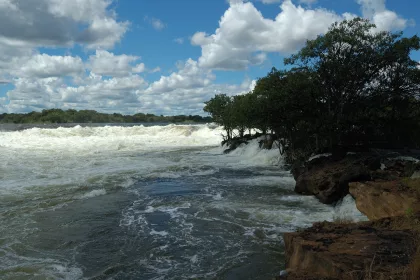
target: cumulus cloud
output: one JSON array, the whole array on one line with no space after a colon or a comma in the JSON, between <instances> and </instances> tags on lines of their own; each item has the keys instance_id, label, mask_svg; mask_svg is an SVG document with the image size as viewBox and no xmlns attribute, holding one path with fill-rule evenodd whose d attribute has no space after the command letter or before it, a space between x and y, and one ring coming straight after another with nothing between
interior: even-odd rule
<instances>
[{"instance_id":1,"label":"cumulus cloud","mask_svg":"<svg viewBox=\"0 0 420 280\"><path fill-rule=\"evenodd\" d=\"M310 5L315 3L319 0L299 0L299 2L305 4Z\"/></svg>"},{"instance_id":2,"label":"cumulus cloud","mask_svg":"<svg viewBox=\"0 0 420 280\"><path fill-rule=\"evenodd\" d=\"M284 0L259 0L263 3L266 4L270 4L279 3L283 1ZM306 4L306 5L310 5L315 3L319 0L299 0L299 3Z\"/></svg>"},{"instance_id":3,"label":"cumulus cloud","mask_svg":"<svg viewBox=\"0 0 420 280\"><path fill-rule=\"evenodd\" d=\"M339 16L333 12L322 9L305 9L299 6L295 6L290 0L284 0L280 7L281 11L274 20L265 18L250 2L243 2L233 3L224 14L219 23L219 27L212 36L202 32L198 32L193 35L191 41L192 44L201 46L202 50L202 54L199 60L199 66L213 69L234 70L244 69L249 65L261 63L265 56L264 52L274 52L289 53L294 51L304 43L308 39L314 38L319 34L325 32L332 23L336 21L342 20L344 16Z\"/></svg>"},{"instance_id":4,"label":"cumulus cloud","mask_svg":"<svg viewBox=\"0 0 420 280\"><path fill-rule=\"evenodd\" d=\"M146 91L146 93L159 94L159 93L170 92L176 89L188 89L200 87L208 86L215 77L210 71L199 67L197 62L190 58L184 63L178 63L178 71L173 73L168 76L163 76L157 81L151 84L149 88Z\"/></svg>"},{"instance_id":5,"label":"cumulus cloud","mask_svg":"<svg viewBox=\"0 0 420 280\"><path fill-rule=\"evenodd\" d=\"M140 73L145 71L145 67L144 63L140 63L136 65L133 65L141 58L137 56L127 55L126 54L116 55L110 52L103 50L97 50L95 54L89 57L89 68L93 73L101 75L112 76L125 76L131 73Z\"/></svg>"},{"instance_id":6,"label":"cumulus cloud","mask_svg":"<svg viewBox=\"0 0 420 280\"><path fill-rule=\"evenodd\" d=\"M44 46L68 46L75 43L82 44L89 48L95 48L99 47L110 48L122 38L128 27L128 22L119 22L116 17L116 13L108 9L111 3L109 0L78 0L74 1L58 0L18 1L3 1L0 7L0 44L12 44L23 45L31 47Z\"/></svg>"},{"instance_id":7,"label":"cumulus cloud","mask_svg":"<svg viewBox=\"0 0 420 280\"><path fill-rule=\"evenodd\" d=\"M54 100L58 100L58 96L55 93L62 83L63 82L61 78L53 77L49 77L51 78L35 79L19 78L15 79L14 84L15 88L7 93L8 98L10 102L7 107L9 111L14 112L37 110L55 107L56 103L55 104Z\"/></svg>"},{"instance_id":8,"label":"cumulus cloud","mask_svg":"<svg viewBox=\"0 0 420 280\"><path fill-rule=\"evenodd\" d=\"M155 18L151 18L147 16L144 17L145 21L152 25L152 27L156 30L160 31L166 27L166 25L162 20Z\"/></svg>"},{"instance_id":9,"label":"cumulus cloud","mask_svg":"<svg viewBox=\"0 0 420 280\"><path fill-rule=\"evenodd\" d=\"M147 86L147 84L143 78L137 75L132 75L124 77L114 77L106 80L102 76L91 73L88 77L84 79L83 84L79 86L70 86L64 82L63 78L53 77L40 79L22 78L17 78L14 82L15 88L6 94L11 103L7 105L9 111L28 111L49 108L102 109L114 109L114 111L126 111L125 105L138 103L138 98L137 91ZM116 108L117 104L121 107Z\"/></svg>"},{"instance_id":10,"label":"cumulus cloud","mask_svg":"<svg viewBox=\"0 0 420 280\"><path fill-rule=\"evenodd\" d=\"M286 55L296 51L309 39L313 39L318 35L326 32L333 22L354 18L356 15L348 13L340 15L322 8L305 8L293 4L291 0L283 0L280 6L281 12L273 19L264 18L251 2L239 1L230 1L230 6L219 21L219 26L213 34L208 34L204 32L196 32L191 38L191 45L201 46L202 54L198 60L199 66L211 69L230 70L243 70L248 66L262 63L267 52L278 52ZM363 16L371 19L377 26L378 30L403 29L407 23L406 19L401 18L394 12L387 10L385 6L385 0L357 0L362 8ZM302 0L301 3L312 4L315 0ZM265 3L273 3L278 1L272 0L261 0Z\"/></svg>"},{"instance_id":11,"label":"cumulus cloud","mask_svg":"<svg viewBox=\"0 0 420 280\"><path fill-rule=\"evenodd\" d=\"M110 8L113 0L50 0L28 1L0 0L0 85L12 83L15 89L9 90L6 97L0 97L0 111L21 112L51 108L95 109L100 111L130 113L143 112L161 114L202 114L203 103L219 92L231 95L246 93L254 88L256 81L246 77L241 84L216 84L213 69L232 70L246 69L249 65L258 65L267 60L267 54L274 52L286 54L296 51L305 41L325 32L332 23L356 16L349 14L338 15L334 12L319 8L309 8L316 0L257 0L266 3L279 3L279 14L273 19L265 18L254 6L251 1L229 0L230 5L221 18L216 31L207 33L200 31L191 36L191 44L201 48L201 56L195 60L191 58L177 64L178 70L168 75L163 75L156 81L150 84L140 75L162 71L159 67L149 68L135 55L113 53L109 49L119 42L129 27L129 22L118 21L116 12ZM363 16L377 24L379 30L403 29L409 22L386 8L384 0L356 0L361 6ZM79 43L88 53L88 58L84 61L78 56L41 54L38 48L43 46L57 48L71 46ZM167 25L159 19L146 17L145 21L158 31L164 29ZM182 44L186 38L175 38L174 42ZM303 7L293 3L301 3L307 5Z\"/></svg>"},{"instance_id":12,"label":"cumulus cloud","mask_svg":"<svg viewBox=\"0 0 420 280\"><path fill-rule=\"evenodd\" d=\"M212 83L208 85L197 85L185 86L178 88L174 88L170 91L163 92L159 93L159 98L156 98L156 95L152 94L143 94L139 95L140 111L149 112L166 115L179 114L189 114L193 115L197 114L202 115L203 113L204 102L212 98L215 94L219 94L223 93L231 96L248 92L254 87L256 82L247 78L240 84L218 84Z\"/></svg>"},{"instance_id":13,"label":"cumulus cloud","mask_svg":"<svg viewBox=\"0 0 420 280\"><path fill-rule=\"evenodd\" d=\"M260 0L262 3L267 4L279 3L283 0Z\"/></svg>"},{"instance_id":14,"label":"cumulus cloud","mask_svg":"<svg viewBox=\"0 0 420 280\"><path fill-rule=\"evenodd\" d=\"M59 77L77 75L83 73L84 69L84 65L80 57L64 56L52 56L45 54L39 54L32 56L27 60L15 59L16 66L14 70L10 71L16 76L21 77L42 78L55 77Z\"/></svg>"},{"instance_id":15,"label":"cumulus cloud","mask_svg":"<svg viewBox=\"0 0 420 280\"><path fill-rule=\"evenodd\" d=\"M408 22L406 19L402 18L392 11L386 9L385 0L357 0L358 4L360 4L363 16L364 17L369 19L376 25L378 30L381 31L402 30L406 27Z\"/></svg>"},{"instance_id":16,"label":"cumulus cloud","mask_svg":"<svg viewBox=\"0 0 420 280\"><path fill-rule=\"evenodd\" d=\"M59 93L62 101L75 103L88 102L96 102L101 101L105 102L111 100L122 100L135 102L138 99L135 93L139 88L147 86L147 84L143 78L137 75L132 75L124 77L114 77L110 79L104 79L99 75L91 74L86 80L84 85L76 87L71 87L69 86L60 88Z\"/></svg>"}]
</instances>

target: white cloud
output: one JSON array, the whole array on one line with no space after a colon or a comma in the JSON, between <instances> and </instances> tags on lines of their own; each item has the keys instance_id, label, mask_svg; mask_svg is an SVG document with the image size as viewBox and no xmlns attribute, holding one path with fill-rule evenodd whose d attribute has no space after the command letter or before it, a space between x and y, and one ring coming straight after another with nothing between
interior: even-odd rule
<instances>
[{"instance_id":1,"label":"white cloud","mask_svg":"<svg viewBox=\"0 0 420 280\"><path fill-rule=\"evenodd\" d=\"M266 4L270 4L279 3L283 1L284 0L259 0L263 3ZM299 0L299 3L306 4L306 5L310 5L315 3L319 0Z\"/></svg>"},{"instance_id":2,"label":"white cloud","mask_svg":"<svg viewBox=\"0 0 420 280\"><path fill-rule=\"evenodd\" d=\"M399 17L395 12L389 11L383 11L383 12L375 14L373 17L373 23L378 27L376 28L380 31L401 30L407 27L407 20Z\"/></svg>"},{"instance_id":3,"label":"white cloud","mask_svg":"<svg viewBox=\"0 0 420 280\"><path fill-rule=\"evenodd\" d=\"M203 32L196 32L191 38L191 44L197 46L210 44L212 43L212 39L207 33Z\"/></svg>"},{"instance_id":4,"label":"white cloud","mask_svg":"<svg viewBox=\"0 0 420 280\"><path fill-rule=\"evenodd\" d=\"M207 101L216 94L224 93L231 96L248 92L256 82L246 78L244 82L238 85L236 84L216 84L212 83L205 86L195 86L178 88L174 88L169 91L159 93L159 98L152 94L143 94L139 95L140 111L145 112L152 112L157 114L172 115L180 114L193 115L197 114L202 115L203 113L204 102Z\"/></svg>"},{"instance_id":5,"label":"white cloud","mask_svg":"<svg viewBox=\"0 0 420 280\"><path fill-rule=\"evenodd\" d=\"M310 5L315 3L319 0L299 0L299 2L305 4Z\"/></svg>"},{"instance_id":6,"label":"white cloud","mask_svg":"<svg viewBox=\"0 0 420 280\"><path fill-rule=\"evenodd\" d=\"M211 71L203 69L199 67L197 62L189 58L184 64L178 63L179 72L175 72L168 76L163 76L157 81L151 84L149 88L148 88L145 93L156 94L172 91L176 89L188 89L200 87L208 86L214 78Z\"/></svg>"},{"instance_id":7,"label":"white cloud","mask_svg":"<svg viewBox=\"0 0 420 280\"><path fill-rule=\"evenodd\" d=\"M209 35L204 32L196 32L191 39L191 44L201 47L202 55L198 60L199 66L210 69L233 70L242 70L251 65L263 63L267 52L276 52L288 55L296 51L309 39L314 39L318 35L326 32L333 22L354 18L356 15L348 13L340 15L322 8L305 8L293 4L291 0L283 0L280 6L281 12L273 19L264 18L251 2L239 1L230 1L230 6L219 21L219 26L214 33ZM385 0L357 0L362 8L363 16L371 19L377 26L378 30L385 30L402 29L407 25L407 20L401 18L394 12L387 10L385 6ZM313 4L315 0L301 0L300 3ZM272 0L263 0L264 3L273 3L278 1Z\"/></svg>"},{"instance_id":8,"label":"white cloud","mask_svg":"<svg viewBox=\"0 0 420 280\"><path fill-rule=\"evenodd\" d=\"M175 42L179 44L183 44L184 42L184 38L178 38L174 39L174 43Z\"/></svg>"},{"instance_id":9,"label":"white cloud","mask_svg":"<svg viewBox=\"0 0 420 280\"><path fill-rule=\"evenodd\" d=\"M148 71L151 73L154 73L162 71L161 70L161 68L160 67L156 67Z\"/></svg>"},{"instance_id":10,"label":"white cloud","mask_svg":"<svg viewBox=\"0 0 420 280\"><path fill-rule=\"evenodd\" d=\"M96 74L110 76L125 76L131 73L140 73L145 71L145 67L144 63L140 63L136 65L133 65L141 58L137 56L128 55L124 54L118 55L114 55L113 53L103 50L97 50L95 54L89 57L89 69Z\"/></svg>"},{"instance_id":11,"label":"white cloud","mask_svg":"<svg viewBox=\"0 0 420 280\"><path fill-rule=\"evenodd\" d=\"M13 2L12 4L12 0L0 0L0 9L11 10L13 11L17 9L17 7Z\"/></svg>"},{"instance_id":12,"label":"white cloud","mask_svg":"<svg viewBox=\"0 0 420 280\"><path fill-rule=\"evenodd\" d=\"M74 1L58 0L18 1L8 1L2 0L0 7L0 44L17 44L21 46L33 47L44 46L69 46L75 43L81 44L89 48L112 48L115 43L119 42L127 30L129 23L117 21L117 14L109 9L112 1L108 0L78 0Z\"/></svg>"},{"instance_id":13,"label":"white cloud","mask_svg":"<svg viewBox=\"0 0 420 280\"><path fill-rule=\"evenodd\" d=\"M160 31L166 27L166 25L162 20L155 18L151 18L147 16L145 16L144 20L150 24L151 24L154 29Z\"/></svg>"},{"instance_id":14,"label":"white cloud","mask_svg":"<svg viewBox=\"0 0 420 280\"><path fill-rule=\"evenodd\" d=\"M220 20L218 28L212 33L196 32L191 38L191 45L201 46L201 56L196 60L190 59L178 64L178 70L149 84L139 73L153 73L161 71L160 67L148 68L136 55L116 54L108 50L121 40L129 26L128 22L118 21L116 12L110 8L113 0L50 0L26 1L0 0L0 85L13 84L14 88L7 93L7 97L0 97L0 111L21 112L51 108L95 109L100 111L130 113L140 112L162 114L202 114L203 103L218 93L242 94L252 90L257 81L247 78L240 84L216 84L212 69L238 70L267 61L267 53L276 52L287 54L295 51L308 39L314 38L327 30L331 23L356 16L347 13L339 15L334 12L319 8L304 8L293 3L313 4L316 0L276 0L258 0L267 3L281 3L278 15L273 19L265 18L250 1L229 0L230 5ZM409 22L386 8L384 0L356 0L361 6L363 15L377 24L379 30L403 29ZM80 44L90 54L85 62L79 56L40 54L37 48L42 46L58 48ZM159 19L146 17L145 21L158 31L167 26ZM180 45L187 38L183 37L173 40Z\"/></svg>"},{"instance_id":15,"label":"white cloud","mask_svg":"<svg viewBox=\"0 0 420 280\"><path fill-rule=\"evenodd\" d=\"M262 3L267 4L279 3L283 0L261 0Z\"/></svg>"},{"instance_id":16,"label":"white cloud","mask_svg":"<svg viewBox=\"0 0 420 280\"><path fill-rule=\"evenodd\" d=\"M84 66L81 57L63 56L52 56L45 54L38 54L29 58L29 60L25 59L15 59L14 62L16 65L15 69L10 72L15 76L21 77L40 78L59 77L77 75L81 74L84 70Z\"/></svg>"},{"instance_id":17,"label":"white cloud","mask_svg":"<svg viewBox=\"0 0 420 280\"><path fill-rule=\"evenodd\" d=\"M11 104L7 105L9 111L13 112L16 111L27 111L31 110L55 107L56 103L53 101L59 97L55 93L62 83L62 78L52 77L51 78L35 79L19 78L15 79L14 84L15 88L7 93L8 98Z\"/></svg>"},{"instance_id":18,"label":"white cloud","mask_svg":"<svg viewBox=\"0 0 420 280\"><path fill-rule=\"evenodd\" d=\"M101 76L92 73L83 81L83 85L75 86L70 86L64 83L64 79L55 77L41 79L19 78L14 80L15 89L9 91L7 94L10 104L6 105L8 111L15 112L38 110L45 108L64 108L87 109L97 109L119 111L128 111L130 106L138 106L138 98L137 91L147 86L147 84L144 79L137 75L132 75L125 77L116 77L109 79L105 79Z\"/></svg>"},{"instance_id":19,"label":"white cloud","mask_svg":"<svg viewBox=\"0 0 420 280\"><path fill-rule=\"evenodd\" d=\"M290 0L284 0L280 7L281 11L274 20L265 18L254 6L251 2L242 3L244 2L233 3L224 14L219 23L219 27L212 36L202 32L198 32L193 35L191 41L192 44L201 46L202 50L202 55L199 59L199 66L214 69L237 70L246 68L248 65L261 63L265 52L275 52L288 53L296 51L306 40L314 38L319 34L325 32L332 23L343 19L343 17L324 9L305 9L299 6L295 6Z\"/></svg>"},{"instance_id":20,"label":"white cloud","mask_svg":"<svg viewBox=\"0 0 420 280\"><path fill-rule=\"evenodd\" d=\"M247 78L240 84L214 84L215 77L211 71L199 67L197 62L189 58L187 61L177 63L178 71L167 76L163 76L157 81L153 83L144 91L140 90L136 92L139 93L140 111L167 115L178 114L203 114L204 102L208 100L216 94L224 93L231 96L248 92L253 89L256 81Z\"/></svg>"},{"instance_id":21,"label":"white cloud","mask_svg":"<svg viewBox=\"0 0 420 280\"><path fill-rule=\"evenodd\" d=\"M383 31L400 30L404 29L407 25L408 21L405 19L400 17L394 12L387 9L385 4L385 0L357 0L357 3L361 5L361 9L362 11L363 17L370 19L377 27L378 31Z\"/></svg>"}]
</instances>

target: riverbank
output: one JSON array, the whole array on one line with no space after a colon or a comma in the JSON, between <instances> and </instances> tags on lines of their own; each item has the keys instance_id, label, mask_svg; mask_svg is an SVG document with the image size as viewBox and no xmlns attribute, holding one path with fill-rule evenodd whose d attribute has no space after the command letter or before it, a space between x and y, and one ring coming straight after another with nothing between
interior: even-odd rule
<instances>
[{"instance_id":1,"label":"riverbank","mask_svg":"<svg viewBox=\"0 0 420 280\"><path fill-rule=\"evenodd\" d=\"M292 171L296 181L295 191L303 195L314 195L321 203L334 204L348 194L354 198L358 209L369 218L370 222L353 222L344 220L316 223L311 227L301 231L284 234L286 269L281 279L420 279L420 161L415 158L402 156L396 153L372 153L356 154L351 153L337 161L328 155L317 156L303 166L297 166Z\"/></svg>"},{"instance_id":2,"label":"riverbank","mask_svg":"<svg viewBox=\"0 0 420 280\"><path fill-rule=\"evenodd\" d=\"M303 164L293 164L291 171L296 182L294 191L303 196L315 196L320 203L331 205L339 205L343 199L350 196L354 199L357 209L370 220L365 222L356 222L350 217L338 217L332 222L318 222L308 228L284 234L285 258L285 269L275 279L301 280L310 279L350 279L420 279L420 165L419 154L414 151L395 151L375 150L377 151L349 152L338 158L328 154L313 156ZM248 139L234 139L227 143L226 154L243 144L247 144ZM273 144L272 138L256 135L261 148L271 149Z\"/></svg>"}]
</instances>

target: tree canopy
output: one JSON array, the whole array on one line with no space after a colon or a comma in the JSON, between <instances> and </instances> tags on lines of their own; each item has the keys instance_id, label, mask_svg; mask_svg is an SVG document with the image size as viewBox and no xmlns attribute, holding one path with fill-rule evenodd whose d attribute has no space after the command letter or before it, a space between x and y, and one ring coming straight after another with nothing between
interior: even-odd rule
<instances>
[{"instance_id":1,"label":"tree canopy","mask_svg":"<svg viewBox=\"0 0 420 280\"><path fill-rule=\"evenodd\" d=\"M137 113L133 115L124 115L117 113L110 114L102 113L92 110L81 110L79 111L71 109L67 110L55 109L46 109L39 112L34 111L26 114L0 114L0 123L133 123L156 122L168 122L172 123L193 122L210 122L213 120L209 117L204 117L197 115L158 116L151 114Z\"/></svg>"},{"instance_id":2,"label":"tree canopy","mask_svg":"<svg viewBox=\"0 0 420 280\"><path fill-rule=\"evenodd\" d=\"M326 150L333 151L337 146L344 147L356 146L386 148L420 147L420 73L419 64L410 57L412 52L420 49L420 39L416 36L405 38L402 33L378 32L375 26L367 20L358 18L338 23L334 23L326 33L306 42L305 46L298 52L285 59L285 64L290 70L278 70L274 68L264 77L258 79L254 90L239 97L231 97L224 95L217 95L206 103L204 110L212 115L216 122L225 127L228 138L232 138L232 133L236 128L239 132L246 128L253 128L272 133L286 144L287 157L289 161L307 158L310 154Z\"/></svg>"}]
</instances>

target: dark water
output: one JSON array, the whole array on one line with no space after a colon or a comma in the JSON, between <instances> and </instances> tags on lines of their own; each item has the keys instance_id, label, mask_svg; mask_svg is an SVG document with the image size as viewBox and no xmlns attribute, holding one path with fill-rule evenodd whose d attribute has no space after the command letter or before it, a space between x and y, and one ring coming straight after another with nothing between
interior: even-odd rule
<instances>
[{"instance_id":1,"label":"dark water","mask_svg":"<svg viewBox=\"0 0 420 280\"><path fill-rule=\"evenodd\" d=\"M336 209L320 204L310 197L301 197L293 194L294 181L283 168L276 151L261 151L253 144L240 148L231 155L224 155L218 145L221 130L212 126L179 126L122 127L116 126L17 130L0 133L0 151L3 157L0 166L0 279L270 279L284 267L284 254L282 233L310 225L313 221L333 219ZM354 207L350 202L346 207L352 211Z\"/></svg>"}]
</instances>

